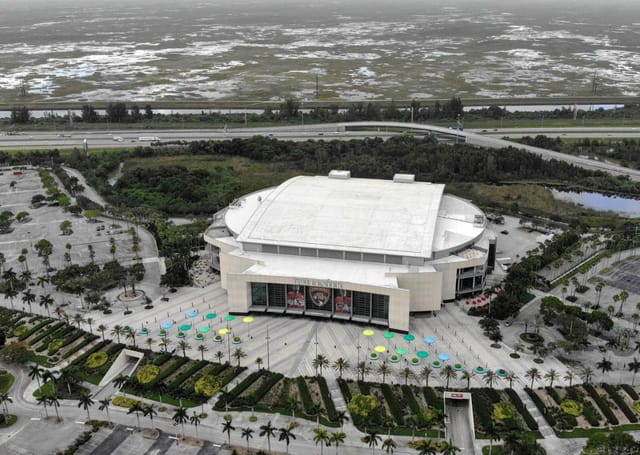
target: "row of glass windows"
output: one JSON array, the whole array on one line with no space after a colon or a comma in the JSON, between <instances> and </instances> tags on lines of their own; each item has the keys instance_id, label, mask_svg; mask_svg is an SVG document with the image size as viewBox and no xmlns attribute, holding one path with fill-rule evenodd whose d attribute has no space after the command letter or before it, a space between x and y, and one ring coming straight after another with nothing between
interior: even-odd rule
<instances>
[{"instance_id":1,"label":"row of glass windows","mask_svg":"<svg viewBox=\"0 0 640 455\"><path fill-rule=\"evenodd\" d=\"M265 253L324 258L364 262L386 263L393 264L403 264L403 256L389 255L370 253L351 252L347 251L307 248L303 248L287 246L282 246L263 244L261 245L249 243L243 243L243 250L248 251L260 251Z\"/></svg>"},{"instance_id":2,"label":"row of glass windows","mask_svg":"<svg viewBox=\"0 0 640 455\"><path fill-rule=\"evenodd\" d=\"M363 316L369 318L388 320L389 296L385 295L322 287L264 283L251 283L251 306L278 308L319 312L349 316Z\"/></svg>"}]
</instances>

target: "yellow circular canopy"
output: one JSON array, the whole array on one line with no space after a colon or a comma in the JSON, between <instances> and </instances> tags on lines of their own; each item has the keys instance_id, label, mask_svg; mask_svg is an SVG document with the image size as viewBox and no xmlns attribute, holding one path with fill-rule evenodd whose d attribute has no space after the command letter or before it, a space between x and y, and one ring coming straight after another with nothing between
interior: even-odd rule
<instances>
[{"instance_id":1,"label":"yellow circular canopy","mask_svg":"<svg viewBox=\"0 0 640 455\"><path fill-rule=\"evenodd\" d=\"M383 353L386 352L386 347L384 346L379 345L374 348L375 351L379 353Z\"/></svg>"},{"instance_id":2,"label":"yellow circular canopy","mask_svg":"<svg viewBox=\"0 0 640 455\"><path fill-rule=\"evenodd\" d=\"M366 336L373 336L375 332L371 329L364 329L362 333Z\"/></svg>"},{"instance_id":3,"label":"yellow circular canopy","mask_svg":"<svg viewBox=\"0 0 640 455\"><path fill-rule=\"evenodd\" d=\"M231 331L231 330L227 328L223 328L218 331L218 333L221 335L226 335L232 332Z\"/></svg>"},{"instance_id":4,"label":"yellow circular canopy","mask_svg":"<svg viewBox=\"0 0 640 455\"><path fill-rule=\"evenodd\" d=\"M254 318L250 316L246 316L248 317L244 317L243 320L244 323L252 323L254 320Z\"/></svg>"}]
</instances>

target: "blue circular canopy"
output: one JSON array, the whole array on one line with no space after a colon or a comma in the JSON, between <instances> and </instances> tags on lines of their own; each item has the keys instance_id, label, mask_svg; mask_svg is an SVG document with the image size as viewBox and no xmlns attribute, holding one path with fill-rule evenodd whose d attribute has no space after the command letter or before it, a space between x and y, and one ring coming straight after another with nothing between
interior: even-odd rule
<instances>
[{"instance_id":1,"label":"blue circular canopy","mask_svg":"<svg viewBox=\"0 0 640 455\"><path fill-rule=\"evenodd\" d=\"M195 311L192 311L188 313L187 314L188 317L191 318L195 317L199 314L197 310L193 310Z\"/></svg>"},{"instance_id":2,"label":"blue circular canopy","mask_svg":"<svg viewBox=\"0 0 640 455\"><path fill-rule=\"evenodd\" d=\"M173 323L171 322L166 322L161 325L162 330L163 329L168 329L172 327L173 325Z\"/></svg>"},{"instance_id":3,"label":"blue circular canopy","mask_svg":"<svg viewBox=\"0 0 640 455\"><path fill-rule=\"evenodd\" d=\"M437 340L433 336L429 336L424 338L424 342L428 344L434 344Z\"/></svg>"},{"instance_id":4,"label":"blue circular canopy","mask_svg":"<svg viewBox=\"0 0 640 455\"><path fill-rule=\"evenodd\" d=\"M442 361L447 361L451 358L449 354L443 353L441 354L439 354L438 358Z\"/></svg>"}]
</instances>

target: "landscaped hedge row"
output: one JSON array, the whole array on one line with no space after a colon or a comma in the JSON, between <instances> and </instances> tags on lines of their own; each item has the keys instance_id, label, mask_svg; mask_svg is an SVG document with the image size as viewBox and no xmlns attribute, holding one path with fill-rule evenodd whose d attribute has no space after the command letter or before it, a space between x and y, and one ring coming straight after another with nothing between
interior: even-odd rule
<instances>
[{"instance_id":1,"label":"landscaped hedge row","mask_svg":"<svg viewBox=\"0 0 640 455\"><path fill-rule=\"evenodd\" d=\"M230 367L221 369L219 373L220 383L221 388L225 387L228 383L232 381L236 376L246 369L246 367L234 367L228 366ZM227 367L226 363L224 366Z\"/></svg>"},{"instance_id":2,"label":"landscaped hedge row","mask_svg":"<svg viewBox=\"0 0 640 455\"><path fill-rule=\"evenodd\" d=\"M50 327L45 330L34 338L31 342L31 346L33 346L44 338L53 333L62 327L66 326L65 322L57 322Z\"/></svg>"},{"instance_id":3,"label":"landscaped hedge row","mask_svg":"<svg viewBox=\"0 0 640 455\"><path fill-rule=\"evenodd\" d=\"M328 420L333 421L337 421L337 412L335 408L335 405L331 396L328 386L324 377L318 377L317 381L324 404L327 412L327 416Z\"/></svg>"},{"instance_id":4,"label":"landscaped hedge row","mask_svg":"<svg viewBox=\"0 0 640 455\"><path fill-rule=\"evenodd\" d=\"M614 425L618 425L619 421L610 408L606 400L598 394L594 387L590 384L583 384L583 387L585 390L591 397L600 409L603 414L610 424Z\"/></svg>"},{"instance_id":5,"label":"landscaped hedge row","mask_svg":"<svg viewBox=\"0 0 640 455\"><path fill-rule=\"evenodd\" d=\"M562 400L557 391L552 387L545 387L545 389L547 393L554 401L558 406L561 404Z\"/></svg>"},{"instance_id":6,"label":"landscaped hedge row","mask_svg":"<svg viewBox=\"0 0 640 455\"><path fill-rule=\"evenodd\" d=\"M304 412L308 415L313 415L315 410L315 405L313 401L309 390L304 377L298 376L296 379L296 381L304 408Z\"/></svg>"},{"instance_id":7,"label":"landscaped hedge row","mask_svg":"<svg viewBox=\"0 0 640 455\"><path fill-rule=\"evenodd\" d=\"M257 370L259 371L253 372L242 381L235 387L230 391L222 393L218 401L216 402L215 407L218 409L222 409L225 407L225 403L233 401L234 399L250 386L263 374L264 370Z\"/></svg>"},{"instance_id":8,"label":"landscaped hedge row","mask_svg":"<svg viewBox=\"0 0 640 455\"><path fill-rule=\"evenodd\" d=\"M421 410L419 405L414 395L413 391L411 387L407 385L402 385L401 387L403 394L405 400L409 406L413 415L419 414Z\"/></svg>"},{"instance_id":9,"label":"landscaped hedge row","mask_svg":"<svg viewBox=\"0 0 640 455\"><path fill-rule=\"evenodd\" d=\"M51 356L55 354L61 349L76 341L78 339L84 335L84 331L78 330L72 333L64 338L62 344L58 347L56 349L50 350L48 351L48 355Z\"/></svg>"},{"instance_id":10,"label":"landscaped hedge row","mask_svg":"<svg viewBox=\"0 0 640 455\"><path fill-rule=\"evenodd\" d=\"M153 359L152 364L156 366L160 366L171 359L172 355L168 353L162 353L158 355Z\"/></svg>"},{"instance_id":11,"label":"landscaped hedge row","mask_svg":"<svg viewBox=\"0 0 640 455\"><path fill-rule=\"evenodd\" d=\"M48 319L43 321L36 325L26 332L18 337L19 342L20 341L24 341L25 340L42 328L49 324L53 322L53 320L52 319Z\"/></svg>"},{"instance_id":12,"label":"landscaped hedge row","mask_svg":"<svg viewBox=\"0 0 640 455\"><path fill-rule=\"evenodd\" d=\"M384 397L388 405L392 415L397 425L401 426L405 424L404 416L404 412L402 404L397 396L393 392L392 388L387 384L381 384L380 386Z\"/></svg>"},{"instance_id":13,"label":"landscaped hedge row","mask_svg":"<svg viewBox=\"0 0 640 455\"><path fill-rule=\"evenodd\" d=\"M361 393L365 395L369 395L371 394L370 385L369 383L361 381L357 381L357 383Z\"/></svg>"},{"instance_id":14,"label":"landscaped hedge row","mask_svg":"<svg viewBox=\"0 0 640 455\"><path fill-rule=\"evenodd\" d=\"M92 347L73 361L71 365L77 366L81 369L83 369L85 365L87 358L92 354L102 349L112 341L108 340L106 341L101 341Z\"/></svg>"},{"instance_id":15,"label":"landscaped hedge row","mask_svg":"<svg viewBox=\"0 0 640 455\"><path fill-rule=\"evenodd\" d=\"M600 416L593 406L591 402L584 400L583 405L583 414L584 416L591 426L598 427L600 424Z\"/></svg>"},{"instance_id":16,"label":"landscaped hedge row","mask_svg":"<svg viewBox=\"0 0 640 455\"><path fill-rule=\"evenodd\" d=\"M281 373L275 373L266 371L262 376L262 381L256 390L245 396L237 396L231 403L233 407L250 406L256 406L264 396L283 376Z\"/></svg>"},{"instance_id":17,"label":"landscaped hedge row","mask_svg":"<svg viewBox=\"0 0 640 455\"><path fill-rule=\"evenodd\" d=\"M343 396L347 404L351 401L352 397L351 392L348 386L348 384L344 379L340 378L337 381L340 388Z\"/></svg>"},{"instance_id":18,"label":"landscaped hedge row","mask_svg":"<svg viewBox=\"0 0 640 455\"><path fill-rule=\"evenodd\" d=\"M183 382L203 368L209 363L206 361L197 361L191 366L187 368L175 377L167 386L168 390L177 390Z\"/></svg>"},{"instance_id":19,"label":"landscaped hedge row","mask_svg":"<svg viewBox=\"0 0 640 455\"><path fill-rule=\"evenodd\" d=\"M637 393L633 387L628 384L622 384L621 386L630 397L635 401L639 400L640 398L640 397Z\"/></svg>"},{"instance_id":20,"label":"landscaped hedge row","mask_svg":"<svg viewBox=\"0 0 640 455\"><path fill-rule=\"evenodd\" d=\"M169 367L160 369L160 372L156 378L147 384L147 388L153 388L157 384L163 381L174 373L186 363L190 361L188 358L180 357L173 357L173 362Z\"/></svg>"},{"instance_id":21,"label":"landscaped hedge row","mask_svg":"<svg viewBox=\"0 0 640 455\"><path fill-rule=\"evenodd\" d=\"M557 422L553 414L546 406L542 401L535 391L527 387L525 390L548 423L551 427L555 427Z\"/></svg>"},{"instance_id":22,"label":"landscaped hedge row","mask_svg":"<svg viewBox=\"0 0 640 455\"><path fill-rule=\"evenodd\" d=\"M622 397L618 393L615 387L609 384L603 384L603 387L608 394L613 400L621 411L624 413L628 420L632 423L637 423L638 419L636 415L628 406Z\"/></svg>"},{"instance_id":23,"label":"landscaped hedge row","mask_svg":"<svg viewBox=\"0 0 640 455\"><path fill-rule=\"evenodd\" d=\"M533 417L524 405L518 394L512 389L505 389L505 391L508 396L510 401L513 403L517 410L523 418L528 428L532 431L538 431L539 427L537 423Z\"/></svg>"},{"instance_id":24,"label":"landscaped hedge row","mask_svg":"<svg viewBox=\"0 0 640 455\"><path fill-rule=\"evenodd\" d=\"M493 408L491 400L483 393L483 389L471 389L473 408L475 415L475 421L481 431L485 431L487 429L487 425L492 421L492 414Z\"/></svg>"},{"instance_id":25,"label":"landscaped hedge row","mask_svg":"<svg viewBox=\"0 0 640 455\"><path fill-rule=\"evenodd\" d=\"M87 334L85 332L85 340L81 343L79 343L71 349L66 352L65 353L62 357L63 359L67 359L68 358L84 347L99 337L97 335Z\"/></svg>"},{"instance_id":26,"label":"landscaped hedge row","mask_svg":"<svg viewBox=\"0 0 640 455\"><path fill-rule=\"evenodd\" d=\"M425 387L423 393L426 401L429 406L436 409L443 409L444 403L442 399L436 394L435 389L429 387Z\"/></svg>"}]
</instances>

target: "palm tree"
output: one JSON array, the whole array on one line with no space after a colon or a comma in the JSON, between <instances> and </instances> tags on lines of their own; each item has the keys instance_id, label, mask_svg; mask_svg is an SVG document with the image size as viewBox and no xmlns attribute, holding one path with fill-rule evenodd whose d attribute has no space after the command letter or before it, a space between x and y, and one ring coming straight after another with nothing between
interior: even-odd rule
<instances>
[{"instance_id":1,"label":"palm tree","mask_svg":"<svg viewBox=\"0 0 640 455\"><path fill-rule=\"evenodd\" d=\"M489 450L489 454L487 455L491 455L492 451L492 445L494 441L498 442L501 438L500 433L498 430L498 426L493 422L495 421L491 420L486 428L486 434L489 438L490 443Z\"/></svg>"},{"instance_id":2,"label":"palm tree","mask_svg":"<svg viewBox=\"0 0 640 455\"><path fill-rule=\"evenodd\" d=\"M69 395L72 393L71 386L78 383L78 374L79 372L77 366L70 366L60 371L58 378L58 381L63 382L66 384Z\"/></svg>"},{"instance_id":3,"label":"palm tree","mask_svg":"<svg viewBox=\"0 0 640 455\"><path fill-rule=\"evenodd\" d=\"M108 420L111 423L109 412L110 398L106 398L104 399L99 401L99 410L104 411L106 412Z\"/></svg>"},{"instance_id":4,"label":"palm tree","mask_svg":"<svg viewBox=\"0 0 640 455\"><path fill-rule=\"evenodd\" d=\"M455 371L451 365L446 365L441 372L440 375L441 376L446 379L446 390L448 390L450 380L452 379L456 379L457 377L457 372Z\"/></svg>"},{"instance_id":5,"label":"palm tree","mask_svg":"<svg viewBox=\"0 0 640 455\"><path fill-rule=\"evenodd\" d=\"M117 343L120 344L120 336L124 333L123 331L123 327L117 323L111 331L111 335L115 335L117 338Z\"/></svg>"},{"instance_id":6,"label":"palm tree","mask_svg":"<svg viewBox=\"0 0 640 455\"><path fill-rule=\"evenodd\" d=\"M276 427L271 426L271 422L270 419L266 425L261 425L260 427L260 431L259 436L261 437L266 436L268 444L268 450L269 454L271 452L270 439L271 437L275 437L275 435Z\"/></svg>"},{"instance_id":7,"label":"palm tree","mask_svg":"<svg viewBox=\"0 0 640 455\"><path fill-rule=\"evenodd\" d=\"M516 376L515 373L511 372L508 372L506 378L509 382L509 388L513 389L513 380L514 382L517 378L517 374Z\"/></svg>"},{"instance_id":8,"label":"palm tree","mask_svg":"<svg viewBox=\"0 0 640 455\"><path fill-rule=\"evenodd\" d=\"M154 424L153 419L158 413L159 412L155 409L155 405L153 403L149 404L148 404L143 407L143 416L149 416L151 422L152 428L153 430L154 428Z\"/></svg>"},{"instance_id":9,"label":"palm tree","mask_svg":"<svg viewBox=\"0 0 640 455\"><path fill-rule=\"evenodd\" d=\"M201 422L201 420L198 414L194 411L193 412L192 416L189 417L189 420L192 425L194 425L196 433L196 438L198 435L198 431L197 429Z\"/></svg>"},{"instance_id":10,"label":"palm tree","mask_svg":"<svg viewBox=\"0 0 640 455\"><path fill-rule=\"evenodd\" d=\"M389 437L383 441L381 448L385 450L387 454L393 454L396 448L397 448L397 443L391 438Z\"/></svg>"},{"instance_id":11,"label":"palm tree","mask_svg":"<svg viewBox=\"0 0 640 455\"><path fill-rule=\"evenodd\" d=\"M224 357L224 353L221 351L217 351L214 355L216 358L218 363L221 363L222 358Z\"/></svg>"},{"instance_id":12,"label":"palm tree","mask_svg":"<svg viewBox=\"0 0 640 455\"><path fill-rule=\"evenodd\" d=\"M29 378L33 380L34 379L36 380L38 385L38 390L41 387L40 380L42 376L44 370L41 368L36 364L29 366L29 370L28 374Z\"/></svg>"},{"instance_id":13,"label":"palm tree","mask_svg":"<svg viewBox=\"0 0 640 455\"><path fill-rule=\"evenodd\" d=\"M261 357L257 357L255 360L255 361L257 365L259 370L263 369L262 368L262 365L264 361L263 360Z\"/></svg>"},{"instance_id":14,"label":"palm tree","mask_svg":"<svg viewBox=\"0 0 640 455\"><path fill-rule=\"evenodd\" d=\"M0 403L1 403L3 407L3 412L5 417L5 421L6 423L9 415L9 413L7 403L13 403L13 399L7 394L9 393L1 393L0 396Z\"/></svg>"},{"instance_id":15,"label":"palm tree","mask_svg":"<svg viewBox=\"0 0 640 455\"><path fill-rule=\"evenodd\" d=\"M405 367L405 368L401 370L401 375L404 379L405 385L407 385L409 379L411 379L415 376L413 372L414 371L407 367Z\"/></svg>"},{"instance_id":16,"label":"palm tree","mask_svg":"<svg viewBox=\"0 0 640 455\"><path fill-rule=\"evenodd\" d=\"M535 380L539 380L541 379L541 375L538 369L534 367L535 368L531 368L525 372L525 377L529 378L531 379L531 383L530 388L533 388L533 385Z\"/></svg>"},{"instance_id":17,"label":"palm tree","mask_svg":"<svg viewBox=\"0 0 640 455\"><path fill-rule=\"evenodd\" d=\"M391 369L386 365L386 362L384 362L377 368L377 373L382 376L382 381L383 385L385 383L386 375L387 375L391 373Z\"/></svg>"},{"instance_id":18,"label":"palm tree","mask_svg":"<svg viewBox=\"0 0 640 455\"><path fill-rule=\"evenodd\" d=\"M569 387L571 387L575 376L573 372L569 371L567 371L563 378L564 380L569 382Z\"/></svg>"},{"instance_id":19,"label":"palm tree","mask_svg":"<svg viewBox=\"0 0 640 455\"><path fill-rule=\"evenodd\" d=\"M324 445L328 445L330 440L330 437L327 431L322 428L316 428L313 430L314 434L313 441L315 442L316 446L320 443L321 451L321 455L323 454L323 449Z\"/></svg>"},{"instance_id":20,"label":"palm tree","mask_svg":"<svg viewBox=\"0 0 640 455\"><path fill-rule=\"evenodd\" d=\"M45 412L46 417L48 417L47 405L49 402L49 400L47 396L42 394L43 395L38 396L36 400L38 404L43 405Z\"/></svg>"},{"instance_id":21,"label":"palm tree","mask_svg":"<svg viewBox=\"0 0 640 455\"><path fill-rule=\"evenodd\" d=\"M156 342L155 341L153 338L149 337L147 337L145 341L146 345L147 343L147 347L150 351L152 349L152 345Z\"/></svg>"},{"instance_id":22,"label":"palm tree","mask_svg":"<svg viewBox=\"0 0 640 455\"><path fill-rule=\"evenodd\" d=\"M185 340L183 339L178 342L178 346L183 352L183 358L186 358L186 351L187 349L191 349L191 345Z\"/></svg>"},{"instance_id":23,"label":"palm tree","mask_svg":"<svg viewBox=\"0 0 640 455\"><path fill-rule=\"evenodd\" d=\"M472 377L471 373L470 372L466 370L462 370L460 379L465 380L466 380L466 387L468 391L470 387L470 381Z\"/></svg>"},{"instance_id":24,"label":"palm tree","mask_svg":"<svg viewBox=\"0 0 640 455\"><path fill-rule=\"evenodd\" d=\"M42 275L38 277L37 281L37 285L44 289L45 285L49 283L50 281L51 280L47 277Z\"/></svg>"},{"instance_id":25,"label":"palm tree","mask_svg":"<svg viewBox=\"0 0 640 455\"><path fill-rule=\"evenodd\" d=\"M236 428L232 425L232 421L230 417L229 419L225 419L223 423L223 430L222 428L223 433L227 433L228 440L228 444L230 447L230 435L231 431L235 431Z\"/></svg>"},{"instance_id":26,"label":"palm tree","mask_svg":"<svg viewBox=\"0 0 640 455\"><path fill-rule=\"evenodd\" d=\"M366 375L370 373L371 369L368 366L365 361L360 361L362 362L359 362L356 368L357 373L360 377L360 380L364 382Z\"/></svg>"},{"instance_id":27,"label":"palm tree","mask_svg":"<svg viewBox=\"0 0 640 455\"><path fill-rule=\"evenodd\" d=\"M348 361L341 357L340 356L333 364L333 368L338 371L339 375L339 378L342 378L343 371L349 369L350 366Z\"/></svg>"},{"instance_id":28,"label":"palm tree","mask_svg":"<svg viewBox=\"0 0 640 455\"><path fill-rule=\"evenodd\" d=\"M77 313L73 316L74 323L78 326L76 327L80 328L81 323L84 322L84 319L82 315Z\"/></svg>"},{"instance_id":29,"label":"palm tree","mask_svg":"<svg viewBox=\"0 0 640 455\"><path fill-rule=\"evenodd\" d=\"M337 411L336 415L336 419L338 422L341 428L342 428L344 423L349 421L349 418L346 412L347 411Z\"/></svg>"},{"instance_id":30,"label":"palm tree","mask_svg":"<svg viewBox=\"0 0 640 455\"><path fill-rule=\"evenodd\" d=\"M427 366L426 366L421 369L420 374L419 373L420 378L425 380L425 387L429 387L428 382L429 384L429 378L433 373L433 369Z\"/></svg>"},{"instance_id":31,"label":"palm tree","mask_svg":"<svg viewBox=\"0 0 640 455\"><path fill-rule=\"evenodd\" d=\"M442 443L442 448L441 446L442 454L443 455L455 455L456 453L461 451L462 449L456 446L452 443L451 439L450 438L449 440Z\"/></svg>"},{"instance_id":32,"label":"palm tree","mask_svg":"<svg viewBox=\"0 0 640 455\"><path fill-rule=\"evenodd\" d=\"M629 293L627 291L623 290L617 295L619 295L620 305L618 312L621 313L622 313L623 308L624 304L628 298L629 297Z\"/></svg>"},{"instance_id":33,"label":"palm tree","mask_svg":"<svg viewBox=\"0 0 640 455\"><path fill-rule=\"evenodd\" d=\"M197 348L197 349L201 354L201 360L204 361L204 353L209 350L205 344L199 344Z\"/></svg>"},{"instance_id":34,"label":"palm tree","mask_svg":"<svg viewBox=\"0 0 640 455\"><path fill-rule=\"evenodd\" d=\"M498 376L493 371L489 369L490 370L486 370L484 381L491 388L493 388L493 383L495 379Z\"/></svg>"},{"instance_id":35,"label":"palm tree","mask_svg":"<svg viewBox=\"0 0 640 455\"><path fill-rule=\"evenodd\" d=\"M127 331L126 335L126 339L130 339L132 342L133 349L134 348L136 348L136 334L135 330L131 329L132 330Z\"/></svg>"},{"instance_id":36,"label":"palm tree","mask_svg":"<svg viewBox=\"0 0 640 455\"><path fill-rule=\"evenodd\" d=\"M94 400L93 402L92 397L88 392L83 392L80 397L78 401L78 408L82 407L87 413L89 423L91 421L89 408L94 404Z\"/></svg>"},{"instance_id":37,"label":"palm tree","mask_svg":"<svg viewBox=\"0 0 640 455\"><path fill-rule=\"evenodd\" d=\"M557 372L553 369L549 370L544 376L546 380L547 378L549 381L549 387L553 387L553 383L558 377L559 376Z\"/></svg>"},{"instance_id":38,"label":"palm tree","mask_svg":"<svg viewBox=\"0 0 640 455\"><path fill-rule=\"evenodd\" d=\"M346 433L339 431L337 432L333 432L330 434L329 441L329 446L332 442L335 446L336 452L336 455L338 454L338 449L340 444L343 444L346 438Z\"/></svg>"},{"instance_id":39,"label":"palm tree","mask_svg":"<svg viewBox=\"0 0 640 455\"><path fill-rule=\"evenodd\" d=\"M22 302L28 304L29 308L29 312L32 313L32 303L34 303L36 299L36 295L32 292L30 288L29 288L24 291L23 292L22 298Z\"/></svg>"},{"instance_id":40,"label":"palm tree","mask_svg":"<svg viewBox=\"0 0 640 455\"><path fill-rule=\"evenodd\" d=\"M640 361L636 358L634 357L633 361L628 364L629 371L633 372L632 387L635 383L635 379L636 375L640 369Z\"/></svg>"},{"instance_id":41,"label":"palm tree","mask_svg":"<svg viewBox=\"0 0 640 455\"><path fill-rule=\"evenodd\" d=\"M596 366L600 371L601 369L603 374L613 369L613 365L612 362L603 357L601 361L596 363Z\"/></svg>"},{"instance_id":42,"label":"palm tree","mask_svg":"<svg viewBox=\"0 0 640 455\"><path fill-rule=\"evenodd\" d=\"M105 331L107 331L109 327L103 324L100 324L97 328L97 330L101 333L103 343L105 340Z\"/></svg>"},{"instance_id":43,"label":"palm tree","mask_svg":"<svg viewBox=\"0 0 640 455\"><path fill-rule=\"evenodd\" d=\"M170 341L167 337L163 337L160 342L159 344L160 346L163 350L166 355L168 348L168 347L171 343L171 339Z\"/></svg>"},{"instance_id":44,"label":"palm tree","mask_svg":"<svg viewBox=\"0 0 640 455\"><path fill-rule=\"evenodd\" d=\"M45 308L49 317L51 317L50 314L50 308L55 302L51 295L49 294L45 294L47 295L40 295L39 304L40 306Z\"/></svg>"},{"instance_id":45,"label":"palm tree","mask_svg":"<svg viewBox=\"0 0 640 455\"><path fill-rule=\"evenodd\" d=\"M58 408L60 404L57 394L55 392L48 396L47 395L48 403L48 404L53 406L56 414L57 422L61 421L58 411Z\"/></svg>"},{"instance_id":46,"label":"palm tree","mask_svg":"<svg viewBox=\"0 0 640 455\"><path fill-rule=\"evenodd\" d=\"M601 295L602 291L605 286L605 283L601 281L596 284L595 289L597 296L596 305L599 309Z\"/></svg>"},{"instance_id":47,"label":"palm tree","mask_svg":"<svg viewBox=\"0 0 640 455\"><path fill-rule=\"evenodd\" d=\"M137 420L137 424L139 432L140 430L140 424L139 415L141 412L144 413L145 408L141 402L139 401L135 401L129 408L127 414L130 414L135 413Z\"/></svg>"},{"instance_id":48,"label":"palm tree","mask_svg":"<svg viewBox=\"0 0 640 455\"><path fill-rule=\"evenodd\" d=\"M124 375L121 373L119 375L115 377L112 381L112 383L117 390L121 389L124 385L128 383L129 379L129 377Z\"/></svg>"},{"instance_id":49,"label":"palm tree","mask_svg":"<svg viewBox=\"0 0 640 455\"><path fill-rule=\"evenodd\" d=\"M177 424L181 424L182 428L182 433L184 436L184 425L188 420L189 419L186 408L185 408L181 406L177 408L176 408L172 420Z\"/></svg>"},{"instance_id":50,"label":"palm tree","mask_svg":"<svg viewBox=\"0 0 640 455\"><path fill-rule=\"evenodd\" d=\"M375 430L369 430L366 435L362 438L362 442L363 442L369 445L372 449L372 453L375 453L375 448L382 439L380 435L375 432Z\"/></svg>"},{"instance_id":51,"label":"palm tree","mask_svg":"<svg viewBox=\"0 0 640 455\"><path fill-rule=\"evenodd\" d=\"M247 452L249 452L249 442L250 440L253 436L254 431L251 427L246 427L241 429L241 433L242 433L241 437L246 439L247 443Z\"/></svg>"},{"instance_id":52,"label":"palm tree","mask_svg":"<svg viewBox=\"0 0 640 455\"><path fill-rule=\"evenodd\" d=\"M293 422L288 425L279 429L279 436L278 441L285 441L286 445L286 452L288 455L288 449L291 439L295 440L297 436L293 433L293 429L297 428L297 423Z\"/></svg>"},{"instance_id":53,"label":"palm tree","mask_svg":"<svg viewBox=\"0 0 640 455\"><path fill-rule=\"evenodd\" d=\"M435 455L439 452L436 449L435 445L432 440L423 439L415 442L413 446L417 450L419 455Z\"/></svg>"},{"instance_id":54,"label":"palm tree","mask_svg":"<svg viewBox=\"0 0 640 455\"><path fill-rule=\"evenodd\" d=\"M318 372L319 370L319 375L322 376L323 367L324 368L329 366L329 361L324 355L320 354L318 354L314 360L313 358L312 365L315 369L316 373L316 376L318 376Z\"/></svg>"},{"instance_id":55,"label":"palm tree","mask_svg":"<svg viewBox=\"0 0 640 455\"><path fill-rule=\"evenodd\" d=\"M584 383L588 384L593 374L593 370L591 368L587 367L583 368L580 375L584 382Z\"/></svg>"},{"instance_id":56,"label":"palm tree","mask_svg":"<svg viewBox=\"0 0 640 455\"><path fill-rule=\"evenodd\" d=\"M233 352L232 356L237 360L237 366L240 367L240 362L242 358L246 358L247 356L242 349L238 348Z\"/></svg>"}]
</instances>

